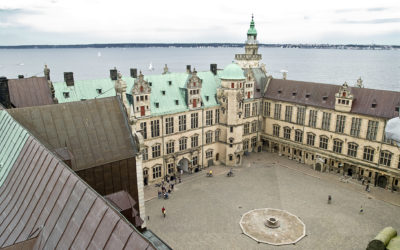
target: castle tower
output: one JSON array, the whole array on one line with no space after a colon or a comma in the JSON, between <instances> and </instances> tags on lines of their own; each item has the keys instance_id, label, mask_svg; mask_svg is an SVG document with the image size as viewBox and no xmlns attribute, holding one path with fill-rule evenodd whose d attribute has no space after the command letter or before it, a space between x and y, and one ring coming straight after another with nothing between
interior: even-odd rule
<instances>
[{"instance_id":1,"label":"castle tower","mask_svg":"<svg viewBox=\"0 0 400 250\"><path fill-rule=\"evenodd\" d=\"M245 46L245 54L237 54L235 55L235 59L241 68L255 68L259 67L259 63L262 58L261 54L258 54L258 49L257 32L255 28L254 17L253 15L252 18L247 34L247 40Z\"/></svg>"},{"instance_id":2,"label":"castle tower","mask_svg":"<svg viewBox=\"0 0 400 250\"><path fill-rule=\"evenodd\" d=\"M243 71L238 64L233 63L225 67L220 76L221 80L221 87L218 91L217 95L222 108L221 124L225 131L221 134L225 135L220 139L226 143L225 165L229 166L236 166L241 164L243 153L242 145L243 129L243 118L242 114L244 94L243 90L246 78L244 75Z\"/></svg>"},{"instance_id":3,"label":"castle tower","mask_svg":"<svg viewBox=\"0 0 400 250\"><path fill-rule=\"evenodd\" d=\"M134 86L132 90L133 104L133 108L134 116L137 118L147 116L149 116L151 112L150 111L150 99L151 89L148 82L144 80L144 76L143 75L141 71L138 77L135 81Z\"/></svg>"}]
</instances>

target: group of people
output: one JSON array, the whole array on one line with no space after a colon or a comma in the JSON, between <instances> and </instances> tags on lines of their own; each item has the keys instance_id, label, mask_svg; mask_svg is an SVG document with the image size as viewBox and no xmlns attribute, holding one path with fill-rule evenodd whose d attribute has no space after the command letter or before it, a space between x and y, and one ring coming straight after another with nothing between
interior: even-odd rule
<instances>
[{"instance_id":1,"label":"group of people","mask_svg":"<svg viewBox=\"0 0 400 250\"><path fill-rule=\"evenodd\" d=\"M166 184L163 180L161 183L161 190L158 190L158 198L162 198L167 199L169 198L169 196L174 189L174 186L175 184L171 182L171 184L168 178Z\"/></svg>"}]
</instances>

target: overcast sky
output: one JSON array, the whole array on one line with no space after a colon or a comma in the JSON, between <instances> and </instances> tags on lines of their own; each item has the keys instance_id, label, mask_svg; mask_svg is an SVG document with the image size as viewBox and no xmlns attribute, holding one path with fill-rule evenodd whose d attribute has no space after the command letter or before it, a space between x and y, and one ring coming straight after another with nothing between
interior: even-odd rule
<instances>
[{"instance_id":1,"label":"overcast sky","mask_svg":"<svg viewBox=\"0 0 400 250\"><path fill-rule=\"evenodd\" d=\"M226 0L222 1L212 0L187 1L181 0L129 0L0 0L0 45L47 44L117 43L186 42L244 42L252 13L254 13L258 39L262 43L322 43L393 44L400 45L400 0L333 0L329 1L319 0L299 0L295 1L283 0L275 1L271 0L253 1Z\"/></svg>"}]
</instances>

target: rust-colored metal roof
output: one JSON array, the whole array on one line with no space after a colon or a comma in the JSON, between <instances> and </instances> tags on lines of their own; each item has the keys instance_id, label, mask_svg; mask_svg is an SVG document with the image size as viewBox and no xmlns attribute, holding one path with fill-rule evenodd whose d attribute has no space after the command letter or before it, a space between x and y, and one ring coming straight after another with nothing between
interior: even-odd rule
<instances>
[{"instance_id":1,"label":"rust-colored metal roof","mask_svg":"<svg viewBox=\"0 0 400 250\"><path fill-rule=\"evenodd\" d=\"M84 101L50 105L16 109L12 109L8 111L16 120L26 128L47 147L53 151L60 148L66 147L72 155L72 169L75 171L81 170L129 158L134 157L137 149L133 140L129 124L121 103L117 97L110 97L108 98L96 99Z\"/></svg>"},{"instance_id":2,"label":"rust-colored metal roof","mask_svg":"<svg viewBox=\"0 0 400 250\"><path fill-rule=\"evenodd\" d=\"M316 106L321 108L334 109L335 107L335 94L339 92L340 85L327 84L278 79L271 79L264 97L270 99L294 103L302 105ZM395 107L400 106L400 92L364 88L350 87L352 95L353 93L354 98L351 112L364 115L386 118L392 118L399 115L399 113L395 111ZM376 104L376 108L372 108L372 104L375 100Z\"/></svg>"},{"instance_id":3,"label":"rust-colored metal roof","mask_svg":"<svg viewBox=\"0 0 400 250\"><path fill-rule=\"evenodd\" d=\"M147 240L119 213L98 194L83 181L57 157L47 149L36 139L29 134L13 163L11 168L0 188L0 248L11 246L38 237L34 249L104 249L156 249L153 245ZM12 148L21 143L14 140L7 140L6 147L0 148L0 153L13 154L6 148ZM21 129L18 123L14 121L8 129ZM0 138L0 142L4 142L6 138ZM1 136L7 136L4 132Z\"/></svg>"},{"instance_id":4,"label":"rust-colored metal roof","mask_svg":"<svg viewBox=\"0 0 400 250\"><path fill-rule=\"evenodd\" d=\"M8 81L10 97L10 100L13 105L18 108L35 106L46 105L54 104L48 82L45 77L31 77L29 78L13 79L9 79Z\"/></svg>"}]
</instances>

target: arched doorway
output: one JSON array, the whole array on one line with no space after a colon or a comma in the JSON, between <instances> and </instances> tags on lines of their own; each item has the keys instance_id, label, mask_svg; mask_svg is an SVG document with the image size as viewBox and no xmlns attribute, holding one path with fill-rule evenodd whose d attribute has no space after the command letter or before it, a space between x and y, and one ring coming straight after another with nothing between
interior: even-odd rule
<instances>
[{"instance_id":1,"label":"arched doorway","mask_svg":"<svg viewBox=\"0 0 400 250\"><path fill-rule=\"evenodd\" d=\"M237 159L236 163L239 164L240 164L240 155L237 155Z\"/></svg>"},{"instance_id":2,"label":"arched doorway","mask_svg":"<svg viewBox=\"0 0 400 250\"><path fill-rule=\"evenodd\" d=\"M320 163L316 163L315 168L316 171L321 171L322 166L321 165Z\"/></svg>"},{"instance_id":3,"label":"arched doorway","mask_svg":"<svg viewBox=\"0 0 400 250\"><path fill-rule=\"evenodd\" d=\"M348 168L347 170L347 174L348 176L352 176L353 172L353 169L352 168Z\"/></svg>"},{"instance_id":4,"label":"arched doorway","mask_svg":"<svg viewBox=\"0 0 400 250\"><path fill-rule=\"evenodd\" d=\"M184 172L188 172L188 170L189 160L185 158L181 159L178 163L178 170L183 170Z\"/></svg>"},{"instance_id":5,"label":"arched doorway","mask_svg":"<svg viewBox=\"0 0 400 250\"><path fill-rule=\"evenodd\" d=\"M220 160L219 159L219 153L217 153L216 156L216 161Z\"/></svg>"},{"instance_id":6,"label":"arched doorway","mask_svg":"<svg viewBox=\"0 0 400 250\"><path fill-rule=\"evenodd\" d=\"M146 167L143 171L143 176L144 186L147 186L148 184L148 170Z\"/></svg>"},{"instance_id":7,"label":"arched doorway","mask_svg":"<svg viewBox=\"0 0 400 250\"><path fill-rule=\"evenodd\" d=\"M384 176L379 176L378 179L378 183L377 183L379 187L384 188L386 188L387 184L387 178Z\"/></svg>"}]
</instances>

